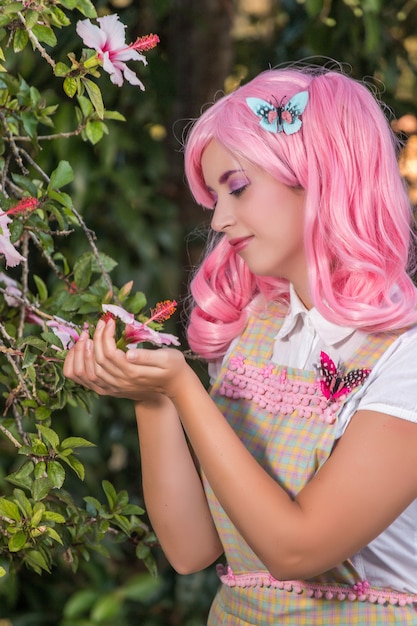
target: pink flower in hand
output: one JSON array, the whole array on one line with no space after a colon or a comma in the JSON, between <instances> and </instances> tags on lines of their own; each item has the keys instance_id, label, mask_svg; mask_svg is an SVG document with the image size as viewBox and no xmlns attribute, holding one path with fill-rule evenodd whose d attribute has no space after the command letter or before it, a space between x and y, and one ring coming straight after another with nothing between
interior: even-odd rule
<instances>
[{"instance_id":1,"label":"pink flower in hand","mask_svg":"<svg viewBox=\"0 0 417 626\"><path fill-rule=\"evenodd\" d=\"M128 349L134 349L138 343L145 342L150 342L157 346L168 345L180 346L180 343L177 337L171 334L159 332L150 328L145 324L136 321L127 325L125 329L125 338Z\"/></svg>"},{"instance_id":2,"label":"pink flower in hand","mask_svg":"<svg viewBox=\"0 0 417 626\"><path fill-rule=\"evenodd\" d=\"M131 85L138 85L143 91L145 87L134 72L127 67L125 60L136 60L148 65L145 56L139 53L155 47L159 43L159 38L156 34L139 38L133 43L126 46L125 37L125 25L119 21L118 15L114 14L98 18L99 27L91 23L89 19L78 21L76 28L77 34L81 37L85 45L97 51L98 57L103 64L103 69L110 74L111 81L118 86L122 86L124 77Z\"/></svg>"},{"instance_id":3,"label":"pink flower in hand","mask_svg":"<svg viewBox=\"0 0 417 626\"><path fill-rule=\"evenodd\" d=\"M169 304L162 303L156 308L154 313L151 318L144 323L139 322L135 320L134 315L121 307L116 305L107 305L103 304L102 308L105 313L116 317L126 324L122 339L118 343L119 347L126 347L129 349L134 349L138 343L145 342L149 342L157 346L168 345L180 346L180 343L177 337L171 334L163 333L155 330L149 327L148 323L154 321L162 321L168 317L174 312L176 302L169 302Z\"/></svg>"}]
</instances>

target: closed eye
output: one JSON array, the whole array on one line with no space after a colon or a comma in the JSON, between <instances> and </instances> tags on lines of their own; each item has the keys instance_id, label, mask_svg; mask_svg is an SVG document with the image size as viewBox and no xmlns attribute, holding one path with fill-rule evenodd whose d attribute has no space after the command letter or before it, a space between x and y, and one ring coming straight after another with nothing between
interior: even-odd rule
<instances>
[{"instance_id":1,"label":"closed eye","mask_svg":"<svg viewBox=\"0 0 417 626\"><path fill-rule=\"evenodd\" d=\"M231 190L229 193L231 195L239 197L246 189L249 185L249 183L246 184L236 189Z\"/></svg>"}]
</instances>

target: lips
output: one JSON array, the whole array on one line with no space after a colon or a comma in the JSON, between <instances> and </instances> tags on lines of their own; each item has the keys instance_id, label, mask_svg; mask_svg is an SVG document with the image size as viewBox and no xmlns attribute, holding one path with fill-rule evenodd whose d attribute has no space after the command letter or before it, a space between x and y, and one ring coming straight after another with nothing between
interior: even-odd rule
<instances>
[{"instance_id":1,"label":"lips","mask_svg":"<svg viewBox=\"0 0 417 626\"><path fill-rule=\"evenodd\" d=\"M229 241L229 245L231 245L235 251L236 253L241 251L242 250L248 245L252 238L252 236L245 236L247 237L242 237L231 239Z\"/></svg>"}]
</instances>

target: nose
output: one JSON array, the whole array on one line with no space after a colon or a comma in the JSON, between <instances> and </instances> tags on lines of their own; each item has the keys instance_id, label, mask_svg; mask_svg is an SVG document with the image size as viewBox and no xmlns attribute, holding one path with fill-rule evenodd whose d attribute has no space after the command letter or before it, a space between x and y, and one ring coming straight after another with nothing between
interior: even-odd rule
<instances>
[{"instance_id":1,"label":"nose","mask_svg":"<svg viewBox=\"0 0 417 626\"><path fill-rule=\"evenodd\" d=\"M211 227L214 231L219 232L225 232L229 226L231 226L235 221L234 215L229 203L223 201L221 202L219 198L213 211L213 215L211 221Z\"/></svg>"}]
</instances>

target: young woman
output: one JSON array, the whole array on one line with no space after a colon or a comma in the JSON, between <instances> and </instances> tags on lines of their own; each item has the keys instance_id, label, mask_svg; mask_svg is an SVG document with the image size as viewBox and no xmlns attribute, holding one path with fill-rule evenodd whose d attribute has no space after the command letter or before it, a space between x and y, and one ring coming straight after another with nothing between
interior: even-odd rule
<instances>
[{"instance_id":1,"label":"young woman","mask_svg":"<svg viewBox=\"0 0 417 626\"><path fill-rule=\"evenodd\" d=\"M191 284L193 303L187 332L191 348L209 363L213 384L209 395L177 349L117 351L112 320L98 324L93 341L84 334L67 356L65 375L103 395L130 398L135 402L147 509L164 551L177 572L188 573L206 567L225 553L226 565L218 566L221 584L208 618L211 626L346 624L417 624L417 294L409 274L412 211L397 169L395 140L379 104L365 86L338 72L309 68L268 70L210 107L193 126L184 149L186 174L196 202L212 211L212 229L217 233Z\"/></svg>"}]
</instances>

